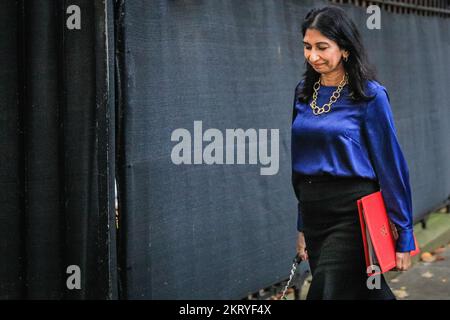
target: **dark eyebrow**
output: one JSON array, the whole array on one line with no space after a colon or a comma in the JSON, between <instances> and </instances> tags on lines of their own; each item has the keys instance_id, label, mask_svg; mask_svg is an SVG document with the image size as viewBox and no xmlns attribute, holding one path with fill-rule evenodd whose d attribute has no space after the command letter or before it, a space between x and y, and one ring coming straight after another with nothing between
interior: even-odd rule
<instances>
[{"instance_id":1,"label":"dark eyebrow","mask_svg":"<svg viewBox=\"0 0 450 320\"><path fill-rule=\"evenodd\" d=\"M323 44L328 45L328 43L326 42L317 42L316 45ZM303 44L308 44L309 46L309 43L304 41L303 40Z\"/></svg>"}]
</instances>

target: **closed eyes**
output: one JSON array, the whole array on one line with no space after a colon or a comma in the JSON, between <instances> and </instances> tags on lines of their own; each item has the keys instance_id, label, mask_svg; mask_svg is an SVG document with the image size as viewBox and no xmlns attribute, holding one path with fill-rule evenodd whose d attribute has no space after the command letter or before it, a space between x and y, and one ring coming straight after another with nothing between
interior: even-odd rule
<instances>
[{"instance_id":1,"label":"closed eyes","mask_svg":"<svg viewBox=\"0 0 450 320\"><path fill-rule=\"evenodd\" d=\"M318 50L322 51L327 49L329 47L318 47ZM305 45L304 47L306 50L310 50L312 48L310 47Z\"/></svg>"}]
</instances>

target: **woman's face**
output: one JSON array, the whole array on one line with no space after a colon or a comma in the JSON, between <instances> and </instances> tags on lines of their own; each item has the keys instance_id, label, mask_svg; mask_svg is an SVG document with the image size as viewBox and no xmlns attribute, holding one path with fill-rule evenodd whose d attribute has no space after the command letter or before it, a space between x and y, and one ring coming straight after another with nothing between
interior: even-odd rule
<instances>
[{"instance_id":1,"label":"woman's face","mask_svg":"<svg viewBox=\"0 0 450 320\"><path fill-rule=\"evenodd\" d=\"M340 49L336 42L327 38L316 29L307 29L303 40L304 46L304 56L307 61L315 70L321 74L325 74L336 71L344 71L342 60L345 50Z\"/></svg>"}]
</instances>

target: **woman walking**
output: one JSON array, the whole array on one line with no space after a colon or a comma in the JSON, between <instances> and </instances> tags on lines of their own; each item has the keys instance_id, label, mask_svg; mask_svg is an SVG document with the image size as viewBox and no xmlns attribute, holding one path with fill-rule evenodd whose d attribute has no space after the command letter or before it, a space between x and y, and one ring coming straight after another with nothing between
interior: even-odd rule
<instances>
[{"instance_id":1,"label":"woman walking","mask_svg":"<svg viewBox=\"0 0 450 320\"><path fill-rule=\"evenodd\" d=\"M415 249L412 221L412 203L408 167L398 142L388 95L386 89L376 81L374 73L367 61L367 56L357 28L343 10L337 7L329 6L311 10L306 16L302 26L303 41L306 69L303 79L296 87L293 112L292 135L292 182L298 201L298 229L297 252L303 260L309 260L313 279L306 299L396 299L382 275L380 289L369 289L366 284L367 278L361 230L356 202L360 198L381 189L390 220L396 225L399 235L396 246L397 270L406 270L410 265L410 251Z\"/></svg>"}]
</instances>

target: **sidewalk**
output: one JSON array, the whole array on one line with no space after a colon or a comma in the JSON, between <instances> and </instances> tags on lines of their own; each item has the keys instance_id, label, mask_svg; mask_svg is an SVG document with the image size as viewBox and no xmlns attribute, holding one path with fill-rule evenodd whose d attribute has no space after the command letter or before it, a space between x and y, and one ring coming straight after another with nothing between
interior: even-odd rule
<instances>
[{"instance_id":1,"label":"sidewalk","mask_svg":"<svg viewBox=\"0 0 450 320\"><path fill-rule=\"evenodd\" d=\"M387 282L399 301L400 300L450 300L450 244L447 245L435 251L433 262L425 262L421 261L412 266L407 272L401 273L396 277Z\"/></svg>"},{"instance_id":2,"label":"sidewalk","mask_svg":"<svg viewBox=\"0 0 450 320\"><path fill-rule=\"evenodd\" d=\"M398 300L450 300L450 213L432 213L427 220L427 228L423 229L421 225L415 226L415 233L421 249L421 254L417 256L413 259L413 266L406 272L389 272L386 279ZM421 257L424 261L419 260Z\"/></svg>"}]
</instances>

